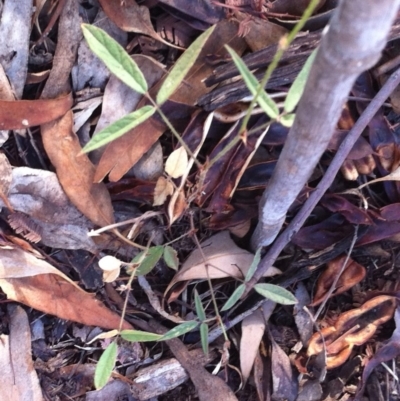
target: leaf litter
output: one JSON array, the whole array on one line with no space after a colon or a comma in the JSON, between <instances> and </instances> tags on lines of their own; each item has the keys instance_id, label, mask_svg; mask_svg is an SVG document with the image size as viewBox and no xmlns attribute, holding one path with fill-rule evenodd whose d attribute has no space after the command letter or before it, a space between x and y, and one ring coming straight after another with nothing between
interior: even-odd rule
<instances>
[{"instance_id":1,"label":"leaf litter","mask_svg":"<svg viewBox=\"0 0 400 401\"><path fill-rule=\"evenodd\" d=\"M43 391L57 397L62 393L77 399L114 398L123 394L143 400L169 393L179 399L188 399L195 390L200 399L308 399L306 393L328 400L328 390L336 385L339 396L348 397L359 383L358 398L366 388L372 400L375 396L366 381L374 367L381 378L385 362L397 355L396 268L398 263L399 225L399 151L396 139L398 118L393 94L393 111L386 105L371 120L367 131L354 145L337 178L312 215L259 283L256 292L283 304L279 305L254 293L251 298L239 299L253 273L255 254L249 251L249 240L262 191L268 184L287 133L277 122L269 127L267 117L252 115L246 133L241 131L248 92L230 58L234 57L255 94L258 75L295 19L304 11L295 1L275 2L271 11L256 2L224 2L232 10L206 0L189 7L184 0L158 1L111 0L97 3L82 1L37 2L32 26L30 1L4 3L1 9L0 31L5 39L0 46L0 126L2 137L0 203L0 282L5 329L0 354L6 367L12 361L14 372L6 372L4 381L12 399L27 390L18 381L29 376L29 388L42 400L36 371ZM287 224L312 191L348 132L383 81L378 73L365 73L357 82L324 157L290 212ZM321 1L321 8L287 53L268 84L268 95L284 98L293 81L317 43L321 21L333 10ZM167 331L160 323L172 330L182 324L192 330L180 339L168 340L165 347L129 341L118 335L122 329L139 329L154 335ZM109 70L87 45L94 36L108 54L107 37L96 28L101 28L119 43L117 58L126 61ZM341 269L349 249L336 250L356 225L362 227L345 269ZM291 264L314 274L306 280L298 269L294 274L297 289L276 287L289 275ZM396 366L381 385L393 393L399 371ZM52 385L68 374L77 390L63 385L57 395ZM260 104L277 116L280 110L266 94ZM197 58L184 50L199 38L203 41ZM44 327L38 338L29 339L28 322ZM227 337L208 344L224 323ZM324 372L340 368L340 385ZM86 155L87 144L97 137L99 148ZM314 307L325 304L325 315L314 319ZM213 111L205 99L230 106ZM389 45L381 64L397 56ZM364 373L350 370L363 358ZM104 231L97 237L87 235L97 227ZM398 39L396 21L389 40ZM32 360L20 361L21 355L29 355L32 346ZM109 144L109 136L119 132L120 137ZM279 103L292 112L294 104ZM230 330L236 324L242 322L240 331ZM237 298L225 308L232 293ZM214 377L203 366L214 367ZM68 370L81 368L81 376ZM147 98L150 94L161 111ZM122 128L114 126L124 117ZM297 373L304 375L298 386ZM112 329L116 338L105 335ZM395 313L396 329L391 333Z\"/></svg>"}]
</instances>

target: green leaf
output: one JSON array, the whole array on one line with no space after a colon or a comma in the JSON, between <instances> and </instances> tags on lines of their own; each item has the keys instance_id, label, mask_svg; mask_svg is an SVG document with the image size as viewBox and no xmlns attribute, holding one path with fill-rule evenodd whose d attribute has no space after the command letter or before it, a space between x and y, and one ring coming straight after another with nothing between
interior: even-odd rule
<instances>
[{"instance_id":1,"label":"green leaf","mask_svg":"<svg viewBox=\"0 0 400 401\"><path fill-rule=\"evenodd\" d=\"M192 330L196 327L197 327L199 323L195 321L189 321L181 324L170 330L162 336L159 340L159 341L170 340L170 339L178 337Z\"/></svg>"},{"instance_id":2,"label":"green leaf","mask_svg":"<svg viewBox=\"0 0 400 401\"><path fill-rule=\"evenodd\" d=\"M139 276L148 274L155 266L162 256L164 251L163 246L157 246L149 248L147 251L145 257L142 261L136 271L135 276ZM144 252L140 252L132 261L132 263L137 263L141 258Z\"/></svg>"},{"instance_id":3,"label":"green leaf","mask_svg":"<svg viewBox=\"0 0 400 401\"><path fill-rule=\"evenodd\" d=\"M303 93L306 82L312 65L316 55L317 49L315 49L308 58L302 69L294 81L290 88L285 100L284 105L284 110L288 113L293 111L297 105Z\"/></svg>"},{"instance_id":4,"label":"green leaf","mask_svg":"<svg viewBox=\"0 0 400 401\"><path fill-rule=\"evenodd\" d=\"M195 62L204 45L214 30L214 26L213 26L201 34L182 55L177 61L174 66L170 71L167 76L157 94L156 100L159 105L165 102L175 91L181 83L188 72Z\"/></svg>"},{"instance_id":5,"label":"green leaf","mask_svg":"<svg viewBox=\"0 0 400 401\"><path fill-rule=\"evenodd\" d=\"M106 385L115 366L116 359L117 355L117 344L114 342L110 343L101 356L97 364L94 376L94 383L96 389L100 389Z\"/></svg>"},{"instance_id":6,"label":"green leaf","mask_svg":"<svg viewBox=\"0 0 400 401\"><path fill-rule=\"evenodd\" d=\"M177 270L179 266L179 259L178 259L176 250L171 247L172 246L165 246L163 256L164 260L168 267L174 270Z\"/></svg>"},{"instance_id":7,"label":"green leaf","mask_svg":"<svg viewBox=\"0 0 400 401\"><path fill-rule=\"evenodd\" d=\"M226 45L226 48L230 54L234 62L252 95L256 96L258 90L259 84L257 79L248 68L246 65L233 49ZM262 89L257 99L257 102L267 115L272 119L276 119L279 114L279 110L277 105L267 94L264 89Z\"/></svg>"},{"instance_id":8,"label":"green leaf","mask_svg":"<svg viewBox=\"0 0 400 401\"><path fill-rule=\"evenodd\" d=\"M209 329L207 324L206 323L202 323L200 326L200 330L201 342L202 348L205 355L208 355L209 348L208 341L208 333Z\"/></svg>"},{"instance_id":9,"label":"green leaf","mask_svg":"<svg viewBox=\"0 0 400 401\"><path fill-rule=\"evenodd\" d=\"M195 290L195 302L196 312L198 317L200 321L202 321L206 320L206 316L205 311L203 307L202 302L198 294L197 290Z\"/></svg>"},{"instance_id":10,"label":"green leaf","mask_svg":"<svg viewBox=\"0 0 400 401\"><path fill-rule=\"evenodd\" d=\"M124 330L122 331L121 332L121 337L126 340L128 341L135 342L144 342L157 341L161 339L163 335L161 335L154 333L136 330Z\"/></svg>"},{"instance_id":11,"label":"green leaf","mask_svg":"<svg viewBox=\"0 0 400 401\"><path fill-rule=\"evenodd\" d=\"M262 248L258 248L252 262L248 271L245 278L245 282L248 282L252 278L257 267L261 259L261 252Z\"/></svg>"},{"instance_id":12,"label":"green leaf","mask_svg":"<svg viewBox=\"0 0 400 401\"><path fill-rule=\"evenodd\" d=\"M279 122L284 126L289 128L293 125L295 117L295 114L291 113L289 114L283 115L279 117Z\"/></svg>"},{"instance_id":13,"label":"green leaf","mask_svg":"<svg viewBox=\"0 0 400 401\"><path fill-rule=\"evenodd\" d=\"M287 305L297 304L298 300L291 293L285 289L279 286L271 284L257 284L253 287L258 293L268 299L280 304Z\"/></svg>"},{"instance_id":14,"label":"green leaf","mask_svg":"<svg viewBox=\"0 0 400 401\"><path fill-rule=\"evenodd\" d=\"M151 106L145 106L133 112L118 120L102 130L93 137L86 145L82 150L82 152L89 152L105 145L120 137L146 120L152 115L153 115L156 109Z\"/></svg>"},{"instance_id":15,"label":"green leaf","mask_svg":"<svg viewBox=\"0 0 400 401\"><path fill-rule=\"evenodd\" d=\"M96 56L100 58L111 72L119 79L134 90L142 94L146 93L148 89L146 79L138 66L131 58L121 45L120 45L104 31L92 25L82 24L82 28L84 36L90 48Z\"/></svg>"},{"instance_id":16,"label":"green leaf","mask_svg":"<svg viewBox=\"0 0 400 401\"><path fill-rule=\"evenodd\" d=\"M225 304L222 308L221 311L224 311L228 310L234 306L238 301L244 292L246 287L245 286L244 284L240 284L232 294Z\"/></svg>"}]
</instances>

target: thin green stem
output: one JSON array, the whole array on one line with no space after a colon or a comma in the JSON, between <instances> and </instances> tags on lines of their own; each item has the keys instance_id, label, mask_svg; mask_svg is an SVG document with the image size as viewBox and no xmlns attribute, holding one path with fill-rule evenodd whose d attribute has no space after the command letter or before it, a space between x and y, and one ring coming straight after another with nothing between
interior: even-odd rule
<instances>
[{"instance_id":1,"label":"thin green stem","mask_svg":"<svg viewBox=\"0 0 400 401\"><path fill-rule=\"evenodd\" d=\"M281 58L284 53L288 48L298 33L303 27L314 11L319 4L319 0L311 0L307 8L303 14L300 20L286 38L280 41L278 49L274 56L272 62L270 63L264 76L258 87L257 92L250 104L249 108L245 117L243 121L239 132L239 136L244 133L247 127L250 117L255 106L257 102L258 97L267 84L273 72L276 68Z\"/></svg>"},{"instance_id":2,"label":"thin green stem","mask_svg":"<svg viewBox=\"0 0 400 401\"><path fill-rule=\"evenodd\" d=\"M185 142L181 137L180 135L175 129L167 117L162 111L160 106L156 103L150 95L149 93L146 93L146 96L152 104L157 110L163 120L172 133L188 154L194 161L199 169L203 166L202 165L196 158L196 157Z\"/></svg>"}]
</instances>

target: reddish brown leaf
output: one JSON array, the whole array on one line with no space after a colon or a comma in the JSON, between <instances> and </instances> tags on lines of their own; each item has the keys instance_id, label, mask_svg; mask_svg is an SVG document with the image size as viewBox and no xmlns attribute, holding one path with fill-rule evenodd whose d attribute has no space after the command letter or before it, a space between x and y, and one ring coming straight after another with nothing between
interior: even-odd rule
<instances>
[{"instance_id":1,"label":"reddish brown leaf","mask_svg":"<svg viewBox=\"0 0 400 401\"><path fill-rule=\"evenodd\" d=\"M44 99L32 100L22 100L12 101L0 100L0 129L21 129L33 126L37 126L46 123L50 122L64 115L72 106L73 103L72 94L53 99L43 100Z\"/></svg>"},{"instance_id":2,"label":"reddish brown leaf","mask_svg":"<svg viewBox=\"0 0 400 401\"><path fill-rule=\"evenodd\" d=\"M396 305L395 297L382 295L370 299L359 308L350 310L341 314L333 326L326 327L312 336L309 343L307 353L308 356L317 355L325 350L327 355L326 362L327 369L332 369L344 363L350 355L352 348L356 345L360 345L364 344L373 336L380 325L392 318Z\"/></svg>"},{"instance_id":3,"label":"reddish brown leaf","mask_svg":"<svg viewBox=\"0 0 400 401\"><path fill-rule=\"evenodd\" d=\"M105 176L109 173L109 181L114 182L119 181L124 174L134 165L139 161L141 157L145 154L164 132L165 126L154 118L150 118L135 128L116 140L109 144L104 152L94 175L94 182L99 182L103 180Z\"/></svg>"},{"instance_id":4,"label":"reddish brown leaf","mask_svg":"<svg viewBox=\"0 0 400 401\"><path fill-rule=\"evenodd\" d=\"M42 135L44 147L49 158L56 169L57 175L64 190L71 201L78 209L82 213L94 223L99 226L103 226L108 225L114 222L113 210L109 194L104 184L94 184L94 167L88 158L86 154L80 155L81 147L78 139L72 128L73 126L73 116L70 110L60 119L54 122L42 126Z\"/></svg>"},{"instance_id":5,"label":"reddish brown leaf","mask_svg":"<svg viewBox=\"0 0 400 401\"><path fill-rule=\"evenodd\" d=\"M328 263L328 266L320 276L317 283L317 287L311 307L320 304L325 298L327 293L340 272L346 259L344 254ZM331 296L334 296L344 292L351 288L362 280L366 274L366 269L361 265L349 258L347 265L337 283L335 290Z\"/></svg>"},{"instance_id":6,"label":"reddish brown leaf","mask_svg":"<svg viewBox=\"0 0 400 401\"><path fill-rule=\"evenodd\" d=\"M8 250L0 249L0 286L9 299L17 301L46 313L52 314L64 319L71 320L85 324L112 329L119 328L120 317L108 309L99 301L95 299L94 295L86 292L81 289L66 276L58 270L45 261L38 259L31 254L18 249ZM125 328L130 328L131 324L125 323Z\"/></svg>"},{"instance_id":7,"label":"reddish brown leaf","mask_svg":"<svg viewBox=\"0 0 400 401\"><path fill-rule=\"evenodd\" d=\"M144 6L140 6L133 0L124 0L121 4L121 0L99 0L100 3L107 16L120 28L125 31L144 34L164 43L168 44L170 43L164 41L154 30L150 17L150 13L148 8Z\"/></svg>"},{"instance_id":8,"label":"reddish brown leaf","mask_svg":"<svg viewBox=\"0 0 400 401\"><path fill-rule=\"evenodd\" d=\"M1 280L0 283L3 290L7 295L8 299L16 301L46 313L54 315L60 318L77 322L87 325L98 326L109 329L114 329L119 327L120 317L116 314L107 308L91 294L85 292L72 285L57 275L47 274L14 279ZM122 325L127 329L132 328L130 324L126 322Z\"/></svg>"},{"instance_id":9,"label":"reddish brown leaf","mask_svg":"<svg viewBox=\"0 0 400 401\"><path fill-rule=\"evenodd\" d=\"M153 202L154 198L155 183L146 181L139 180L135 178L125 178L113 183L108 183L107 186L113 200L135 200L141 202Z\"/></svg>"},{"instance_id":10,"label":"reddish brown leaf","mask_svg":"<svg viewBox=\"0 0 400 401\"><path fill-rule=\"evenodd\" d=\"M398 306L395 313L396 327L391 337L386 344L383 345L368 362L364 369L362 376L362 380L361 385L358 390L354 399L354 401L359 401L364 391L365 386L369 376L375 368L382 363L387 362L394 359L398 357L400 353L400 311Z\"/></svg>"}]
</instances>

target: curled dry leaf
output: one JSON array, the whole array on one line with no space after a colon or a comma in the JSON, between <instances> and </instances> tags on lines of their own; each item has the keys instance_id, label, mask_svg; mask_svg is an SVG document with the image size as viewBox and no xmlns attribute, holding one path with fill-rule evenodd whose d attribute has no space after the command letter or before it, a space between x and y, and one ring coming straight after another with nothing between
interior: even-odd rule
<instances>
[{"instance_id":1,"label":"curled dry leaf","mask_svg":"<svg viewBox=\"0 0 400 401\"><path fill-rule=\"evenodd\" d=\"M53 314L60 318L94 326L112 329L119 327L120 317L108 309L91 294L86 292L81 289L65 275L45 261L36 258L32 255L19 249L8 250L0 249L0 286L9 300L13 300L48 314ZM124 322L124 329L132 328L131 324Z\"/></svg>"},{"instance_id":2,"label":"curled dry leaf","mask_svg":"<svg viewBox=\"0 0 400 401\"><path fill-rule=\"evenodd\" d=\"M231 238L228 231L223 231L207 239L201 244L202 250L196 249L192 252L179 271L171 281L166 291L167 292L178 282L199 279L207 279L208 276L212 279L223 278L244 278L254 258L255 255L237 246ZM268 276L276 275L280 273L279 269L273 268L267 271Z\"/></svg>"},{"instance_id":3,"label":"curled dry leaf","mask_svg":"<svg viewBox=\"0 0 400 401\"><path fill-rule=\"evenodd\" d=\"M345 254L334 259L328 263L327 267L318 279L316 293L315 291L314 299L310 306L314 306L320 304L325 298L332 285L343 266L347 257ZM348 262L337 283L335 290L331 296L334 296L342 293L348 290L361 281L366 276L366 269L361 265L354 261L353 259L349 258Z\"/></svg>"},{"instance_id":4,"label":"curled dry leaf","mask_svg":"<svg viewBox=\"0 0 400 401\"><path fill-rule=\"evenodd\" d=\"M341 365L346 361L355 345L361 345L367 342L375 333L379 325L380 325L392 318L396 307L396 299L392 296L382 295L373 298L364 303L360 308L350 310L341 314L335 324L324 328L319 332L315 333L310 340L307 351L308 356L318 355L326 349L326 369L332 369Z\"/></svg>"}]
</instances>

